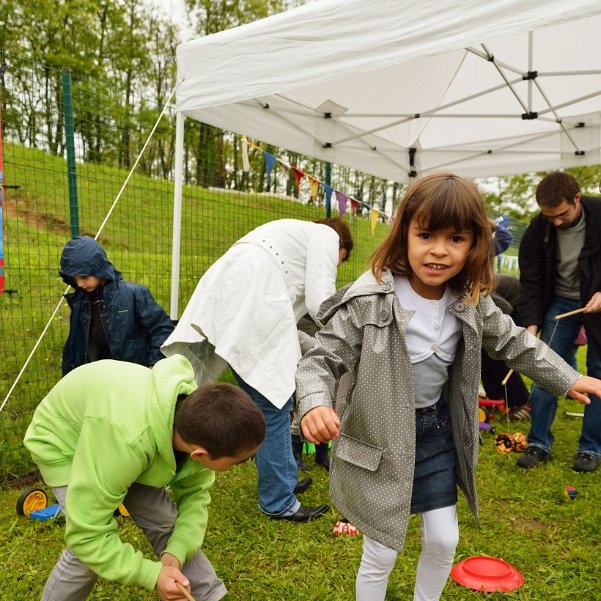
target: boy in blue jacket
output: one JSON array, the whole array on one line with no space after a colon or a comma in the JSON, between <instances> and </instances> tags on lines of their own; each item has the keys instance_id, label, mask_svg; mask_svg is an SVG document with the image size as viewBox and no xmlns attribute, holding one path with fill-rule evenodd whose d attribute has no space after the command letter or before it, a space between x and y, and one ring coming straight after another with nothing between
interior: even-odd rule
<instances>
[{"instance_id":1,"label":"boy in blue jacket","mask_svg":"<svg viewBox=\"0 0 601 601\"><path fill-rule=\"evenodd\" d=\"M65 282L74 288L74 292L64 295L71 309L69 334L63 350L62 370L64 375L81 365L103 359L113 359L131 362L150 367L164 357L158 349L175 328L165 311L155 300L146 286L124 281L119 271L110 263L103 248L91 237L83 236L69 240L62 251L60 275Z\"/></svg>"}]
</instances>

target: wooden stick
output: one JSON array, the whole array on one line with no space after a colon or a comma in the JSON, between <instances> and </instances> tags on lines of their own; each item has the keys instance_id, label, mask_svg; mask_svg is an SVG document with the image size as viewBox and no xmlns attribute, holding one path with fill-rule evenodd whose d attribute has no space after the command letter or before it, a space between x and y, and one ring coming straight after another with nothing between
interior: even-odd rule
<instances>
[{"instance_id":1,"label":"wooden stick","mask_svg":"<svg viewBox=\"0 0 601 601\"><path fill-rule=\"evenodd\" d=\"M578 309L568 312L562 314L556 315L554 319L557 320L586 311L587 310L586 306Z\"/></svg>"},{"instance_id":2,"label":"wooden stick","mask_svg":"<svg viewBox=\"0 0 601 601\"><path fill-rule=\"evenodd\" d=\"M176 580L176 584L178 588L185 596L188 601L195 601L194 597L178 582Z\"/></svg>"},{"instance_id":3,"label":"wooden stick","mask_svg":"<svg viewBox=\"0 0 601 601\"><path fill-rule=\"evenodd\" d=\"M501 384L504 386L506 385L509 379L514 372L514 369L510 369L503 380L502 380Z\"/></svg>"}]
</instances>

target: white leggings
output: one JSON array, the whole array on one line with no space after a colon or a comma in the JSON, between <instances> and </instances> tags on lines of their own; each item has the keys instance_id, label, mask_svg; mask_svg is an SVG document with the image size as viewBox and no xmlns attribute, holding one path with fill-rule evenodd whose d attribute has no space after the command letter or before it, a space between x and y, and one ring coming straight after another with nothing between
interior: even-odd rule
<instances>
[{"instance_id":1,"label":"white leggings","mask_svg":"<svg viewBox=\"0 0 601 601\"><path fill-rule=\"evenodd\" d=\"M422 548L418 562L413 601L439 601L451 569L459 536L456 505L421 513ZM363 553L356 581L356 601L384 601L389 575L395 564L397 552L369 538L364 535Z\"/></svg>"}]
</instances>

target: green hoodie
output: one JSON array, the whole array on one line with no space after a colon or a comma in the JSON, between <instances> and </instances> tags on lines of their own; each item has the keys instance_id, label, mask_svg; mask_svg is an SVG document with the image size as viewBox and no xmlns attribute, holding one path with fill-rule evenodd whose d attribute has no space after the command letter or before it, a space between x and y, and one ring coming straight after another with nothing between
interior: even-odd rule
<instances>
[{"instance_id":1,"label":"green hoodie","mask_svg":"<svg viewBox=\"0 0 601 601\"><path fill-rule=\"evenodd\" d=\"M177 557L182 565L196 554L203 541L208 518L209 489L214 480L214 472L189 459L177 467L172 442L175 405L178 395L190 393L197 388L192 367L184 357L175 355L157 363L153 370L127 362L104 360L81 366L61 379L38 406L25 436L25 443L48 485L54 487L68 485L66 504L67 515L66 542L74 554L97 574L107 579L125 584L138 584L150 589L154 588L162 566L160 562L146 559L130 545L120 542L113 514L134 482L156 487L170 486L178 506L178 517L165 551Z\"/></svg>"}]
</instances>

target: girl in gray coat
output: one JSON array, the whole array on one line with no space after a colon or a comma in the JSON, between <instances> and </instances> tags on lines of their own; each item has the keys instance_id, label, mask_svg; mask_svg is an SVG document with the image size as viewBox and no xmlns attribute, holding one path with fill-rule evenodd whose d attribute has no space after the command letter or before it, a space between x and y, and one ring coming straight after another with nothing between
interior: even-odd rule
<instances>
[{"instance_id":1,"label":"girl in gray coat","mask_svg":"<svg viewBox=\"0 0 601 601\"><path fill-rule=\"evenodd\" d=\"M458 540L457 485L462 489L477 519L475 475L479 442L477 404L482 349L551 390L589 403L585 393L600 394L601 381L580 375L543 344L501 312L491 300L490 231L482 199L474 183L450 174L435 174L414 182L401 202L390 235L374 253L370 271L323 303L317 318L327 326L316 335L318 345L301 359L297 375L297 395L303 435L311 442L326 443L334 438L330 477L330 494L335 507L364 534L364 549L356 583L358 601L384 600L389 574L404 543L409 513L421 514L422 549L418 563L414 595L416 601L438 601L449 574ZM355 380L346 396L338 388L337 413L331 409L338 381L345 372Z\"/></svg>"}]
</instances>

